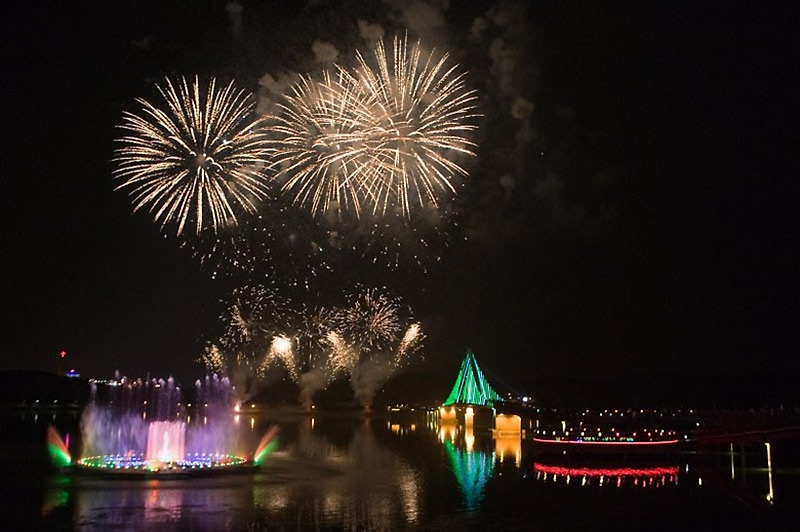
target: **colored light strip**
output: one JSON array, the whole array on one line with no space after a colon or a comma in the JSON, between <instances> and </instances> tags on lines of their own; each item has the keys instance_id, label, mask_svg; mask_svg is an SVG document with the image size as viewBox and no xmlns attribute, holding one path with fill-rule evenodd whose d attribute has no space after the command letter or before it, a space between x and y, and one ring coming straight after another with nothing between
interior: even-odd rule
<instances>
[{"instance_id":1,"label":"colored light strip","mask_svg":"<svg viewBox=\"0 0 800 532\"><path fill-rule=\"evenodd\" d=\"M650 446L673 445L679 443L679 439L654 441L593 441L571 440L555 440L536 438L534 436L533 441L538 443L570 445L589 445L620 446Z\"/></svg>"},{"instance_id":2,"label":"colored light strip","mask_svg":"<svg viewBox=\"0 0 800 532\"><path fill-rule=\"evenodd\" d=\"M533 467L534 471L549 474L561 476L577 476L598 477L602 476L613 477L658 477L663 476L678 475L679 471L679 466L673 466L645 468L571 468L559 466L550 466L538 463L534 463Z\"/></svg>"},{"instance_id":3,"label":"colored light strip","mask_svg":"<svg viewBox=\"0 0 800 532\"><path fill-rule=\"evenodd\" d=\"M78 465L89 468L101 469L126 470L158 470L157 466L145 460L140 456L110 455L84 457L78 461ZM234 455L205 455L201 457L196 455L179 461L168 463L169 467L175 469L221 468L240 465L246 462L245 458Z\"/></svg>"}]
</instances>

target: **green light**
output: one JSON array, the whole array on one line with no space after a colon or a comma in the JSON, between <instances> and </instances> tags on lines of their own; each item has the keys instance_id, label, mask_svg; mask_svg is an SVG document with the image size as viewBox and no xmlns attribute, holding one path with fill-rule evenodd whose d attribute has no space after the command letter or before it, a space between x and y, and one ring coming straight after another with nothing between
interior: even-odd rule
<instances>
[{"instance_id":1,"label":"green light","mask_svg":"<svg viewBox=\"0 0 800 532\"><path fill-rule=\"evenodd\" d=\"M71 458L67 451L61 448L57 445L52 443L48 443L48 451L50 455L51 461L54 466L59 468L69 466L71 462Z\"/></svg>"},{"instance_id":2,"label":"green light","mask_svg":"<svg viewBox=\"0 0 800 532\"><path fill-rule=\"evenodd\" d=\"M452 442L448 440L444 442L446 453L451 463L452 468L465 499L466 509L471 510L477 508L483 496L483 489L486 483L493 476L495 463L494 455L478 451L469 452L456 448Z\"/></svg>"},{"instance_id":3,"label":"green light","mask_svg":"<svg viewBox=\"0 0 800 532\"><path fill-rule=\"evenodd\" d=\"M54 466L59 468L69 466L71 462L71 457L66 444L53 426L49 426L47 436L48 444L48 451L52 462Z\"/></svg>"},{"instance_id":4,"label":"green light","mask_svg":"<svg viewBox=\"0 0 800 532\"><path fill-rule=\"evenodd\" d=\"M265 458L274 451L278 444L277 439L273 439L273 440L266 444L254 458L254 464L260 465Z\"/></svg>"},{"instance_id":5,"label":"green light","mask_svg":"<svg viewBox=\"0 0 800 532\"><path fill-rule=\"evenodd\" d=\"M468 351L462 363L460 370L453 388L443 406L449 406L455 404L468 404L482 406L492 406L494 401L499 400L499 396L491 387L481 371L472 352Z\"/></svg>"}]
</instances>

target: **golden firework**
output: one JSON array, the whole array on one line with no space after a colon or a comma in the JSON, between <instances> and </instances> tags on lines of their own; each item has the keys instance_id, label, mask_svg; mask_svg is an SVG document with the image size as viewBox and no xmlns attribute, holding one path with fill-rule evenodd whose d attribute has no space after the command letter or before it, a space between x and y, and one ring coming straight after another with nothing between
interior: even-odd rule
<instances>
[{"instance_id":1,"label":"golden firework","mask_svg":"<svg viewBox=\"0 0 800 532\"><path fill-rule=\"evenodd\" d=\"M350 210L358 217L367 212L375 216L398 214L408 217L416 206L438 206L441 198L456 194L456 179L468 175L458 161L464 157L474 155L469 135L475 128L477 92L467 88L457 65L447 66L448 55L437 57L435 52L424 53L420 44L409 47L406 39L395 38L390 57L381 41L376 44L371 61L357 52L357 67L350 71L339 66L335 75L325 73L319 81L303 78L286 98L277 117L275 152L271 163L284 191L293 195L294 203L308 207L314 214Z\"/></svg>"},{"instance_id":2,"label":"golden firework","mask_svg":"<svg viewBox=\"0 0 800 532\"><path fill-rule=\"evenodd\" d=\"M193 84L183 77L175 83L168 79L156 87L163 100L163 109L141 98L135 101L141 106L139 112L124 112L121 128L126 134L116 141L120 144L113 159L118 165L113 174L118 183L116 188L128 191L135 211L146 208L163 228L174 223L176 235L182 235L187 225L194 225L196 234L208 228L216 231L227 224L237 224L237 212L254 213L259 201L267 197L268 179L264 171L269 150L264 119L254 116L255 101L246 90L235 88L233 82L220 87L213 77L204 91L195 77Z\"/></svg>"}]
</instances>

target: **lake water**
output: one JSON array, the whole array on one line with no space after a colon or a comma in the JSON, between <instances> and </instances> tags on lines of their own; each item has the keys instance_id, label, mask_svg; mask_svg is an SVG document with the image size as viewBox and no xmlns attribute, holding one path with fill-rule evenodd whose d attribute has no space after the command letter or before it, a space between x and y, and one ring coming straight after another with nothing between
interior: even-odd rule
<instances>
[{"instance_id":1,"label":"lake water","mask_svg":"<svg viewBox=\"0 0 800 532\"><path fill-rule=\"evenodd\" d=\"M423 412L388 415L331 414L310 416L289 412L263 412L239 416L240 444L251 453L266 430L278 426L278 444L259 472L185 480L118 480L61 473L50 466L46 445L47 427L52 424L76 446L79 432L79 413L5 411L0 416L4 434L0 462L6 511L3 519L9 529L76 530L409 530L795 530L800 514L800 442L788 441L717 446L706 450L642 456L621 455L599 458L543 454L529 439L517 437L492 438L491 433L441 427Z\"/></svg>"}]
</instances>

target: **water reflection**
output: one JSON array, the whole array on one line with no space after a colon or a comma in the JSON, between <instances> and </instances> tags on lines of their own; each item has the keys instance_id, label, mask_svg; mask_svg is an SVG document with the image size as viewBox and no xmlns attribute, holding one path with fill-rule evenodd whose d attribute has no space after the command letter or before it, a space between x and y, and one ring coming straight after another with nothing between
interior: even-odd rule
<instances>
[{"instance_id":1,"label":"water reflection","mask_svg":"<svg viewBox=\"0 0 800 532\"><path fill-rule=\"evenodd\" d=\"M537 480L550 481L557 483L562 482L566 484L576 483L582 486L613 486L618 488L627 487L656 488L671 484L677 485L680 467L676 465L649 467L574 467L534 463L533 467Z\"/></svg>"},{"instance_id":2,"label":"water reflection","mask_svg":"<svg viewBox=\"0 0 800 532\"><path fill-rule=\"evenodd\" d=\"M476 438L470 411L467 415L467 423L443 422L439 428L439 438L443 445L451 467L463 496L466 509L472 511L479 508L483 497L486 484L495 472L495 447L491 445L491 435L487 433L481 433L481 438L476 449Z\"/></svg>"},{"instance_id":3,"label":"water reflection","mask_svg":"<svg viewBox=\"0 0 800 532\"><path fill-rule=\"evenodd\" d=\"M515 467L519 468L521 466L522 456L522 450L521 437L518 435L497 435L495 438L495 454L499 463L505 463L512 459Z\"/></svg>"},{"instance_id":4,"label":"water reflection","mask_svg":"<svg viewBox=\"0 0 800 532\"><path fill-rule=\"evenodd\" d=\"M247 447L252 451L269 428L279 426L276 445L259 473L187 480L131 481L65 475L42 467L32 476L12 457L40 442L38 452L29 454L47 461L46 434L51 415L4 418L31 429L20 443L6 446L6 485L35 486L35 512L42 517L43 529L156 529L160 530L293 529L357 529L436 528L446 522L448 526L474 529L490 520L508 528L589 529L607 517L607 502L613 500L616 513L641 517L657 514L676 529L703 529L683 508L695 508L709 523L750 524L750 520L778 516L788 522L797 515L796 502L800 487L800 443L782 440L775 442L725 443L680 454L597 458L557 453L545 454L522 435L476 430L465 425L435 423L426 415L372 419L354 415L242 414L239 429L251 435ZM58 432L76 434L77 419L56 419ZM33 492L20 490L12 503L16 506Z\"/></svg>"},{"instance_id":5,"label":"water reflection","mask_svg":"<svg viewBox=\"0 0 800 532\"><path fill-rule=\"evenodd\" d=\"M445 440L444 445L449 461L465 500L465 505L468 510L473 510L478 508L482 499L486 482L494 475L495 459L493 453L457 448L451 440Z\"/></svg>"},{"instance_id":6,"label":"water reflection","mask_svg":"<svg viewBox=\"0 0 800 532\"><path fill-rule=\"evenodd\" d=\"M356 427L348 444L343 448L314 428L318 426L314 418L300 425L296 441L270 456L263 475L257 477L253 490L255 510L254 525L258 526L288 521L302 527L338 526L355 529L391 529L395 523L413 524L417 522L422 491L418 472L398 455L379 443L369 422L364 420Z\"/></svg>"},{"instance_id":7,"label":"water reflection","mask_svg":"<svg viewBox=\"0 0 800 532\"><path fill-rule=\"evenodd\" d=\"M246 483L238 484L229 478L212 482L204 481L201 487L190 481L161 480L139 481L125 481L103 480L79 482L74 491L75 503L74 521L76 529L105 529L136 530L140 529L181 530L188 528L199 530L219 530L229 528L232 516L230 510L248 506L251 495Z\"/></svg>"},{"instance_id":8,"label":"water reflection","mask_svg":"<svg viewBox=\"0 0 800 532\"><path fill-rule=\"evenodd\" d=\"M773 505L775 496L774 493L773 479L772 462L772 456L771 443L767 442L765 444L766 450L767 462L768 484L768 492L766 496L766 500Z\"/></svg>"},{"instance_id":9,"label":"water reflection","mask_svg":"<svg viewBox=\"0 0 800 532\"><path fill-rule=\"evenodd\" d=\"M763 442L729 443L723 448L710 448L705 451L705 456L711 464L704 464L701 468L704 477L718 485L724 480L727 488L743 494L755 495L772 507L785 502L779 496L788 483L790 491L796 490L795 486L800 486L800 469L795 468L800 454L800 441L768 441ZM727 468L727 474L721 473ZM723 475L730 478L722 479Z\"/></svg>"}]
</instances>

